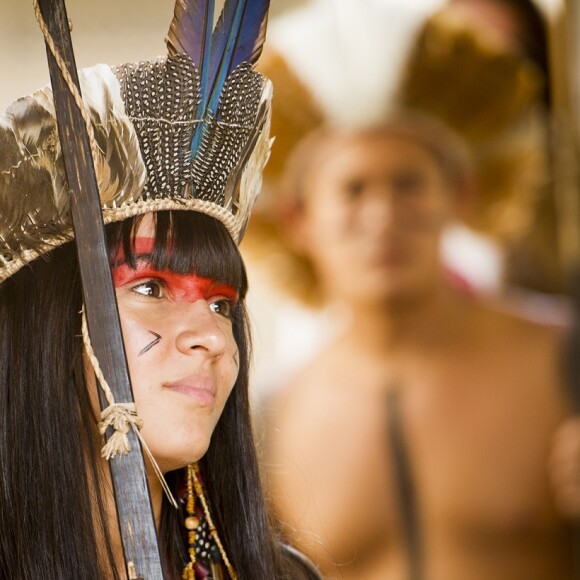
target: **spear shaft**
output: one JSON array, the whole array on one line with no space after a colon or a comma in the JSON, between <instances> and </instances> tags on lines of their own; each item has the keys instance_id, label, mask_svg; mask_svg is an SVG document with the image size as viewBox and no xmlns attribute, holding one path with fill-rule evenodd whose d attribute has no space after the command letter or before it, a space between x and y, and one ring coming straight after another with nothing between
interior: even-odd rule
<instances>
[{"instance_id":1,"label":"spear shaft","mask_svg":"<svg viewBox=\"0 0 580 580\"><path fill-rule=\"evenodd\" d=\"M93 349L117 402L132 402L133 398L109 263L97 182L85 123L55 59L47 45L48 59L60 139L68 181L71 209L81 276L85 308ZM136 435L129 430L130 454L110 459L110 464L124 555L130 580L142 578L148 580L162 579L163 575L154 519L149 493L144 461ZM40 9L49 32L76 86L80 89L64 0L39 0ZM102 408L109 404L100 394Z\"/></svg>"}]
</instances>

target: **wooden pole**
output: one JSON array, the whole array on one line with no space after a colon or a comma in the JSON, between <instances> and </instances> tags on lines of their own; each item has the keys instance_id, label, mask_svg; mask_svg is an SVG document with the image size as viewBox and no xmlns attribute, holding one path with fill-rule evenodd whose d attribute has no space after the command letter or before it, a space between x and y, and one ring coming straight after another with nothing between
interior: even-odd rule
<instances>
[{"instance_id":1,"label":"wooden pole","mask_svg":"<svg viewBox=\"0 0 580 580\"><path fill-rule=\"evenodd\" d=\"M576 205L573 209L577 211L574 216L576 229L577 241L580 236L580 180L578 166L580 158L580 72L578 68L580 64L580 50L578 33L580 33L580 10L577 1L565 0L564 12L567 25L567 32L566 37L568 41L569 59L567 60L570 98L570 116L573 136L571 146L573 153L573 170L571 169L576 188L575 193ZM577 361L580 353L580 243L577 244L573 258L573 295L575 306L575 319L573 335L575 335L570 351L570 366L573 370L572 378L576 411L580 415L580 366ZM575 579L580 580L580 519L575 522Z\"/></svg>"},{"instance_id":2,"label":"wooden pole","mask_svg":"<svg viewBox=\"0 0 580 580\"><path fill-rule=\"evenodd\" d=\"M47 48L60 139L70 191L70 200L83 288L84 303L93 349L117 402L132 402L133 398L105 239L99 193L85 124L51 51ZM113 458L110 463L120 529L128 577L132 580L142 578L148 580L162 579L163 575L144 461L136 435L130 430L129 437L131 452L127 455ZM79 86L64 0L39 0L40 9L49 31L77 87ZM101 395L101 407L109 405Z\"/></svg>"},{"instance_id":3,"label":"wooden pole","mask_svg":"<svg viewBox=\"0 0 580 580\"><path fill-rule=\"evenodd\" d=\"M552 131L554 192L558 209L560 239L559 243L562 262L568 277L568 288L573 309L573 317L566 347L564 362L568 390L574 412L580 416L580 206L579 140L580 130L580 48L577 43L580 30L580 11L576 0L563 0L560 10L552 18L550 32L551 77L553 100L553 126ZM580 580L580 520L573 524L574 546L574 563L573 578Z\"/></svg>"},{"instance_id":4,"label":"wooden pole","mask_svg":"<svg viewBox=\"0 0 580 580\"><path fill-rule=\"evenodd\" d=\"M553 188L556 201L559 236L559 250L563 268L568 274L577 269L580 263L580 199L578 188L580 182L578 166L579 155L578 140L580 125L578 92L580 77L577 68L580 64L580 51L575 40L580 29L580 10L574 7L575 2L567 2L550 20L550 76L552 99L552 156Z\"/></svg>"},{"instance_id":5,"label":"wooden pole","mask_svg":"<svg viewBox=\"0 0 580 580\"><path fill-rule=\"evenodd\" d=\"M580 7L577 1L565 0L565 9L569 19L568 35L570 47L571 57L569 63L571 79L571 89L572 111L574 118L576 130L576 136L580 135L580 72L578 68L580 65L580 42L579 38L580 30Z\"/></svg>"}]
</instances>

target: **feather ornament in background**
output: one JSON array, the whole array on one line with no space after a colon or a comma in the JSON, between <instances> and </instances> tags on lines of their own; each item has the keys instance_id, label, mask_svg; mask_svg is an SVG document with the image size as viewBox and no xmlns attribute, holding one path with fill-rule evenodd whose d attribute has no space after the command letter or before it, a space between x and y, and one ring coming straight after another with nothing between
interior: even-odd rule
<instances>
[{"instance_id":1,"label":"feather ornament in background","mask_svg":"<svg viewBox=\"0 0 580 580\"><path fill-rule=\"evenodd\" d=\"M215 29L213 25L215 6L214 0L177 0L174 17L166 40L170 56L186 53L198 69L201 81L200 96L196 118L202 122L196 126L191 143L191 158L196 156L212 119L218 117L218 105L226 81L237 67L244 62L254 65L260 54L264 43L269 0L226 0Z\"/></svg>"}]
</instances>

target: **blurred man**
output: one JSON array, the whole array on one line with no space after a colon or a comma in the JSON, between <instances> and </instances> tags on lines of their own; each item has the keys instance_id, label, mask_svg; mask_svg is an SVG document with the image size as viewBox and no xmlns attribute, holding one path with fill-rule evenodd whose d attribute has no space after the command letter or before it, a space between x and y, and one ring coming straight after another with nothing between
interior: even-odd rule
<instances>
[{"instance_id":1,"label":"blurred man","mask_svg":"<svg viewBox=\"0 0 580 580\"><path fill-rule=\"evenodd\" d=\"M390 392L398 392L400 422L414 487L423 577L431 580L565 580L572 577L572 546L569 526L558 505L565 510L577 488L571 486L569 438L562 430L555 452L552 438L569 413L560 377L560 361L564 335L563 328L540 325L488 305L442 267L438 246L444 226L462 211L470 196L469 174L462 150L442 128L425 120L401 119L368 130L320 132L300 145L289 166L286 184L292 198L283 219L295 247L310 264L319 290L327 301L341 304L350 315L346 330L310 363L271 401L266 460L272 501L288 535L317 563L327 578L351 580L404 580L410 576L410 560L392 446L388 441ZM554 453L552 476L557 486L550 485L550 453Z\"/></svg>"}]
</instances>

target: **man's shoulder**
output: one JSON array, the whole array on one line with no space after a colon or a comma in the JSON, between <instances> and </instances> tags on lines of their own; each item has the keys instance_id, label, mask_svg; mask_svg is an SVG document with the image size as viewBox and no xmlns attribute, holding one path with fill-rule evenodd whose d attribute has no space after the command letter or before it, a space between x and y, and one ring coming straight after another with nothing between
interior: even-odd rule
<instances>
[{"instance_id":1,"label":"man's shoulder","mask_svg":"<svg viewBox=\"0 0 580 580\"><path fill-rule=\"evenodd\" d=\"M569 329L571 317L571 310L565 299L558 297L552 297L530 293L519 292L515 294L510 294L479 304L476 318L481 331L489 333L493 339L503 342L502 338L507 341L514 341L514 346L523 343L527 349L536 345L541 348L547 348L550 344L559 348L566 336Z\"/></svg>"},{"instance_id":2,"label":"man's shoulder","mask_svg":"<svg viewBox=\"0 0 580 580\"><path fill-rule=\"evenodd\" d=\"M489 364L491 360L498 385L504 383L511 385L510 390L521 389L529 395L534 392L544 400L555 400L560 401L564 391L563 387L562 362L569 335L569 325L565 317L549 317L529 316L525 307L505 301L481 305L478 317L482 320L480 327L484 336L479 341L483 345L481 359Z\"/></svg>"}]
</instances>

